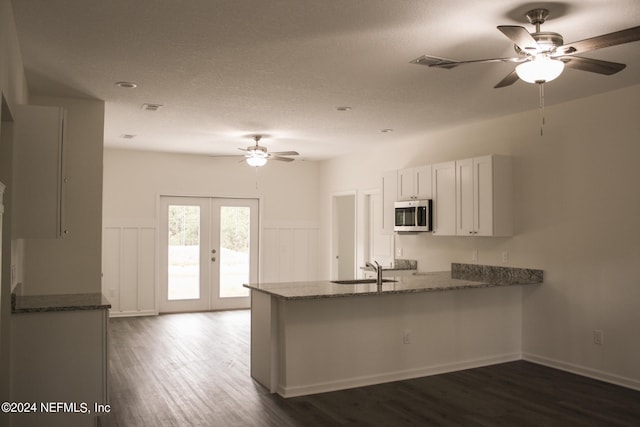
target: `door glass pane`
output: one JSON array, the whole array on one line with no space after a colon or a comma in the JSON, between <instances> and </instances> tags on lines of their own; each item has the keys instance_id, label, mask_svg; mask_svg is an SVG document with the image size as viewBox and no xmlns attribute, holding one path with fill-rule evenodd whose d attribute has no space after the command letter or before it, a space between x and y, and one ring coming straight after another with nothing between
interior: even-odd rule
<instances>
[{"instance_id":1,"label":"door glass pane","mask_svg":"<svg viewBox=\"0 0 640 427\"><path fill-rule=\"evenodd\" d=\"M168 215L168 230L169 234L168 243L168 300L196 299L200 298L200 207L196 206L190 206L170 205Z\"/></svg>"},{"instance_id":2,"label":"door glass pane","mask_svg":"<svg viewBox=\"0 0 640 427\"><path fill-rule=\"evenodd\" d=\"M250 207L221 206L220 216L220 298L239 297L245 297L249 295L249 290L241 285L249 283L250 273Z\"/></svg>"}]
</instances>

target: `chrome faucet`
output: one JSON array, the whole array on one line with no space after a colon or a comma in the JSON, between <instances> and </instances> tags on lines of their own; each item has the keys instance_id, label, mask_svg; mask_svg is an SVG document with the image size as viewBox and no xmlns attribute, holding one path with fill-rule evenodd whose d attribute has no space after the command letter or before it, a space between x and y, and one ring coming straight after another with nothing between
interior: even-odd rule
<instances>
[{"instance_id":1,"label":"chrome faucet","mask_svg":"<svg viewBox=\"0 0 640 427\"><path fill-rule=\"evenodd\" d=\"M372 271L376 272L376 281L378 288L381 288L382 284L382 266L376 261L374 261L375 265L374 265L370 262L366 262L365 268L366 268Z\"/></svg>"}]
</instances>

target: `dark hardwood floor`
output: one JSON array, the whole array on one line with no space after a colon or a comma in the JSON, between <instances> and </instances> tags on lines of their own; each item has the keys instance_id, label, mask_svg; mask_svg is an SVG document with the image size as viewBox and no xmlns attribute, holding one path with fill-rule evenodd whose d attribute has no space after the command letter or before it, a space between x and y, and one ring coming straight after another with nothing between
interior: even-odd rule
<instances>
[{"instance_id":1,"label":"dark hardwood floor","mask_svg":"<svg viewBox=\"0 0 640 427\"><path fill-rule=\"evenodd\" d=\"M110 380L111 412L101 420L101 426L279 426L521 426L640 426L640 392L616 386L522 361L404 381L289 399L270 394L249 377L249 311L243 311L165 315L156 317L120 318L110 320Z\"/></svg>"}]
</instances>

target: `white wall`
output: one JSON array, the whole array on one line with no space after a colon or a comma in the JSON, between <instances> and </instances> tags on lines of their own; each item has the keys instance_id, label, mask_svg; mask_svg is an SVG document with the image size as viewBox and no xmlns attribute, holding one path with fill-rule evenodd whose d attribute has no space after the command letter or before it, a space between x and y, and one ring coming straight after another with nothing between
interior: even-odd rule
<instances>
[{"instance_id":1,"label":"white wall","mask_svg":"<svg viewBox=\"0 0 640 427\"><path fill-rule=\"evenodd\" d=\"M25 103L28 95L21 54L19 48L11 4L10 0L0 0L0 89L2 100L7 105L2 105L2 138L0 151L4 154L11 151L11 147L6 146L7 136L10 132L11 123L5 120L9 119L8 114L17 104ZM10 370L10 356L9 351L11 314L10 310L11 274L6 270L9 263L3 262L3 269L0 282L0 401L10 401L9 376ZM3 235L2 256L12 258L11 246L10 224L6 224L3 228ZM11 190L9 186L5 193L5 220L10 222L11 214ZM6 182L6 176L10 174L10 164L3 159L0 163L0 174ZM0 425L8 425L8 415L0 412Z\"/></svg>"},{"instance_id":2,"label":"white wall","mask_svg":"<svg viewBox=\"0 0 640 427\"><path fill-rule=\"evenodd\" d=\"M104 221L103 270L103 291L113 304L112 315L152 314L158 311L156 302L158 285L157 263L158 219L157 204L160 195L261 198L261 228L260 281L314 280L318 274L318 164L314 162L271 163L257 170L236 159L214 158L205 156L106 149L104 153L104 174L103 217Z\"/></svg>"},{"instance_id":3,"label":"white wall","mask_svg":"<svg viewBox=\"0 0 640 427\"><path fill-rule=\"evenodd\" d=\"M539 133L539 114L537 110L493 120L467 124L426 134L420 140L397 143L372 151L362 159L363 153L324 162L321 168L321 228L329 230L329 201L331 192L356 188L360 190L379 187L379 171L441 162L492 153L511 155L514 163L514 196L515 236L508 238L457 237L437 237L426 234L396 237L396 246L404 251L403 258L417 258L419 271L448 270L451 262L471 262L472 250L478 250L480 264L501 265L501 252L509 251L509 266L537 268L545 270L545 285L523 289L523 354L531 359L640 388L640 335L636 332L640 321L637 263L640 259L640 194L635 187L640 180L640 120L640 85L628 88L546 108L547 124L543 138ZM604 346L594 345L592 333L596 327L604 331ZM322 233L320 254L329 254L327 233ZM359 196L359 207L365 198Z\"/></svg>"}]
</instances>

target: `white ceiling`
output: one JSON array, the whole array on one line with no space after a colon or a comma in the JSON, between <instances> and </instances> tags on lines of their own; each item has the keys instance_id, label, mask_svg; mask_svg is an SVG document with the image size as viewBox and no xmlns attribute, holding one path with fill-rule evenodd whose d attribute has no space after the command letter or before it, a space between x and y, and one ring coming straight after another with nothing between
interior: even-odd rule
<instances>
[{"instance_id":1,"label":"white ceiling","mask_svg":"<svg viewBox=\"0 0 640 427\"><path fill-rule=\"evenodd\" d=\"M522 25L533 31L523 13L543 5L551 11L550 19L541 30L560 32L567 43L640 25L640 0L571 0L560 3L501 0L60 0L12 0L30 92L37 94L89 97L106 101L105 138L106 147L209 154L238 154L237 148L251 145L250 134L268 134L262 142L272 151L297 150L308 160L328 158L394 141L416 139L432 129L537 108L538 100L537 86L520 82L506 88L493 89L494 85L513 69L513 63L471 64L448 70L408 64L422 53L460 60L513 56L513 44L495 28L499 25ZM548 105L640 83L640 41L590 52L583 56L626 63L628 68L613 76L605 76L567 68L560 78L546 85L546 101ZM163 104L158 112L141 111L142 103ZM123 89L114 85L120 80L138 83L137 89ZM335 111L338 106L351 106L350 112ZM122 139L122 134L136 134L135 139ZM388 127L395 132L380 133Z\"/></svg>"}]
</instances>

